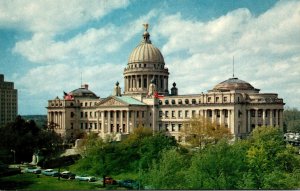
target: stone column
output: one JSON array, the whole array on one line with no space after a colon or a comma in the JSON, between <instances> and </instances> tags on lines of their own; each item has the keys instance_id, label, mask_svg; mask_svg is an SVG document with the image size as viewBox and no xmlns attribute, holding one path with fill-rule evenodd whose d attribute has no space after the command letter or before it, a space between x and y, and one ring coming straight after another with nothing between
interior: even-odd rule
<instances>
[{"instance_id":1,"label":"stone column","mask_svg":"<svg viewBox=\"0 0 300 191\"><path fill-rule=\"evenodd\" d=\"M266 110L264 109L263 108L262 116L263 120L263 124L261 125L266 126L265 114Z\"/></svg>"},{"instance_id":2,"label":"stone column","mask_svg":"<svg viewBox=\"0 0 300 191\"><path fill-rule=\"evenodd\" d=\"M259 126L258 125L258 109L255 109L255 127Z\"/></svg>"},{"instance_id":3,"label":"stone column","mask_svg":"<svg viewBox=\"0 0 300 191\"><path fill-rule=\"evenodd\" d=\"M269 125L273 127L273 109L270 109L270 118L269 116L270 120L270 121Z\"/></svg>"},{"instance_id":4,"label":"stone column","mask_svg":"<svg viewBox=\"0 0 300 191\"><path fill-rule=\"evenodd\" d=\"M111 111L107 111L107 132L110 133L111 133Z\"/></svg>"},{"instance_id":5,"label":"stone column","mask_svg":"<svg viewBox=\"0 0 300 191\"><path fill-rule=\"evenodd\" d=\"M275 114L275 126L279 126L278 120L279 114L278 112L280 111L277 109L274 110Z\"/></svg>"},{"instance_id":6,"label":"stone column","mask_svg":"<svg viewBox=\"0 0 300 191\"><path fill-rule=\"evenodd\" d=\"M120 129L122 129L121 132L124 133L123 130L123 110L121 110L119 114L120 120L119 125L120 123Z\"/></svg>"},{"instance_id":7,"label":"stone column","mask_svg":"<svg viewBox=\"0 0 300 191\"><path fill-rule=\"evenodd\" d=\"M115 110L114 113L114 120L113 123L114 121L113 127L114 125L113 129L116 134L117 130L117 112L119 112Z\"/></svg>"},{"instance_id":8,"label":"stone column","mask_svg":"<svg viewBox=\"0 0 300 191\"><path fill-rule=\"evenodd\" d=\"M141 89L144 90L144 75L141 75Z\"/></svg>"},{"instance_id":9,"label":"stone column","mask_svg":"<svg viewBox=\"0 0 300 191\"><path fill-rule=\"evenodd\" d=\"M248 134L251 130L251 110L247 110L247 115L248 113L247 118L247 123L248 121L247 125L248 123L247 128L247 132Z\"/></svg>"},{"instance_id":10,"label":"stone column","mask_svg":"<svg viewBox=\"0 0 300 191\"><path fill-rule=\"evenodd\" d=\"M129 118L129 112L131 111L127 110L126 113L126 133L130 133L131 131L130 132Z\"/></svg>"},{"instance_id":11,"label":"stone column","mask_svg":"<svg viewBox=\"0 0 300 191\"><path fill-rule=\"evenodd\" d=\"M136 111L132 111L131 117L132 119L132 131L135 127L136 129Z\"/></svg>"},{"instance_id":12,"label":"stone column","mask_svg":"<svg viewBox=\"0 0 300 191\"><path fill-rule=\"evenodd\" d=\"M102 138L104 138L105 128L105 122L104 115L104 111L102 111L101 114L101 126Z\"/></svg>"},{"instance_id":13,"label":"stone column","mask_svg":"<svg viewBox=\"0 0 300 191\"><path fill-rule=\"evenodd\" d=\"M220 126L224 125L225 127L224 122L224 110L220 110Z\"/></svg>"}]
</instances>

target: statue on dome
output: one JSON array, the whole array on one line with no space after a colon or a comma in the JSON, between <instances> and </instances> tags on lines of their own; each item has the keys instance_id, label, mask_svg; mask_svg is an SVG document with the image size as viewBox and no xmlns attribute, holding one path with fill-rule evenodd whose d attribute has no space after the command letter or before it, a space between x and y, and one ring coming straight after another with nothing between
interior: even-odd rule
<instances>
[{"instance_id":1,"label":"statue on dome","mask_svg":"<svg viewBox=\"0 0 300 191\"><path fill-rule=\"evenodd\" d=\"M151 81L151 83L150 83L147 96L150 97L152 97L156 91L156 86L154 77Z\"/></svg>"},{"instance_id":2,"label":"statue on dome","mask_svg":"<svg viewBox=\"0 0 300 191\"><path fill-rule=\"evenodd\" d=\"M143 25L145 29L146 32L148 29L149 25L150 24L147 23L143 24Z\"/></svg>"}]
</instances>

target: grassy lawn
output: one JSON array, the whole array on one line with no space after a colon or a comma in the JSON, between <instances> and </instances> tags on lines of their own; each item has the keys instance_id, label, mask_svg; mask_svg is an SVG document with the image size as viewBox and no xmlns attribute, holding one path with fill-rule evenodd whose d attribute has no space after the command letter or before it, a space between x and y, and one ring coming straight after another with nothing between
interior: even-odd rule
<instances>
[{"instance_id":1,"label":"grassy lawn","mask_svg":"<svg viewBox=\"0 0 300 191\"><path fill-rule=\"evenodd\" d=\"M49 177L41 175L38 176L34 174L25 173L27 174L20 174L12 176L4 177L0 178L0 190L17 190L21 189L30 190L95 190L104 189L100 187L102 185L98 182L91 183L87 182L83 182L75 180L58 179L57 177Z\"/></svg>"}]
</instances>

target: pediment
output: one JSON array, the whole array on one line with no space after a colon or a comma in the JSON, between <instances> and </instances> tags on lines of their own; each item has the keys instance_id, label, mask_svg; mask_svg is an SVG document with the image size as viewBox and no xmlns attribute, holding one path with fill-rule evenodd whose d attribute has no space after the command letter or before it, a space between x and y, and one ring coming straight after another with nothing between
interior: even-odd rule
<instances>
[{"instance_id":1,"label":"pediment","mask_svg":"<svg viewBox=\"0 0 300 191\"><path fill-rule=\"evenodd\" d=\"M100 104L99 106L124 106L128 105L124 103L115 99L112 97L109 98L105 100L101 103Z\"/></svg>"}]
</instances>

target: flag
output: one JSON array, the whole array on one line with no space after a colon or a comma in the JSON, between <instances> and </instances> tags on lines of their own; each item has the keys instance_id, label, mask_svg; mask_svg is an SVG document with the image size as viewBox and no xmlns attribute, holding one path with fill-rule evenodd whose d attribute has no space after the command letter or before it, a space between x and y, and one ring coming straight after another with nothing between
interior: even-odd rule
<instances>
[{"instance_id":1,"label":"flag","mask_svg":"<svg viewBox=\"0 0 300 191\"><path fill-rule=\"evenodd\" d=\"M164 95L159 95L157 91L155 91L154 94L154 98L160 99L164 98Z\"/></svg>"},{"instance_id":2,"label":"flag","mask_svg":"<svg viewBox=\"0 0 300 191\"><path fill-rule=\"evenodd\" d=\"M74 99L73 95L69 94L65 92L64 93L64 99L67 100L73 100Z\"/></svg>"}]
</instances>

